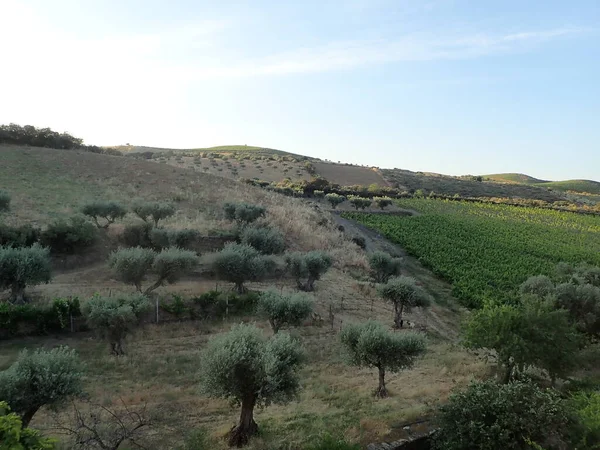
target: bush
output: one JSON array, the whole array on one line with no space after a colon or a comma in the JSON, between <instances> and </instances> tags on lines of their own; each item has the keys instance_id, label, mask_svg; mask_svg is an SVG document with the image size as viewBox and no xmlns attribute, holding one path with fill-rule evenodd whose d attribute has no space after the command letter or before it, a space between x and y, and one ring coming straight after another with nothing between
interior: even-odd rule
<instances>
[{"instance_id":1,"label":"bush","mask_svg":"<svg viewBox=\"0 0 600 450\"><path fill-rule=\"evenodd\" d=\"M193 246L193 244L197 242L200 236L198 231L190 229L164 229L154 228L149 231L149 238L153 248L159 251L171 247L175 247L183 249L188 249Z\"/></svg>"},{"instance_id":2,"label":"bush","mask_svg":"<svg viewBox=\"0 0 600 450\"><path fill-rule=\"evenodd\" d=\"M146 297L142 295L121 295L114 297L101 297L97 296L90 299L86 302L83 308L83 313L86 318L88 326L97 332L99 336L107 341L110 345L111 353L117 356L124 354L123 345L124 338L133 331L138 324L141 315L150 309L150 305Z\"/></svg>"},{"instance_id":3,"label":"bush","mask_svg":"<svg viewBox=\"0 0 600 450\"><path fill-rule=\"evenodd\" d=\"M374 280L378 283L386 283L392 277L398 276L400 273L400 268L402 260L401 258L395 258L385 252L378 251L373 253L369 256L369 263L371 270L371 274Z\"/></svg>"},{"instance_id":4,"label":"bush","mask_svg":"<svg viewBox=\"0 0 600 450\"><path fill-rule=\"evenodd\" d=\"M145 222L149 223L151 219L155 227L157 227L159 221L165 219L174 215L176 210L172 204L161 202L143 202L137 201L132 208L132 211Z\"/></svg>"},{"instance_id":5,"label":"bush","mask_svg":"<svg viewBox=\"0 0 600 450\"><path fill-rule=\"evenodd\" d=\"M260 218L265 216L267 210L262 206L245 203L231 203L229 202L224 204L224 209L225 215L228 220L235 221L242 224L248 224L253 222Z\"/></svg>"},{"instance_id":6,"label":"bush","mask_svg":"<svg viewBox=\"0 0 600 450\"><path fill-rule=\"evenodd\" d=\"M36 244L31 247L18 248L6 247L0 247L0 291L10 289L11 293L10 295L13 302L21 303L25 301L25 287L49 282L51 278L51 270L50 259L48 249L43 248Z\"/></svg>"},{"instance_id":7,"label":"bush","mask_svg":"<svg viewBox=\"0 0 600 450\"><path fill-rule=\"evenodd\" d=\"M331 205L332 209L336 209L337 205L338 205L342 203L347 199L345 197L335 193L330 193L326 195L325 194L325 198Z\"/></svg>"},{"instance_id":8,"label":"bush","mask_svg":"<svg viewBox=\"0 0 600 450\"><path fill-rule=\"evenodd\" d=\"M462 450L469 448L496 450L515 449L532 449L528 441L545 448L546 444L561 442L569 423L568 412L564 403L556 391L540 388L530 382L517 382L501 385L489 381L472 383L465 391L452 394L447 404L441 407L439 418L439 429L434 438L434 448L441 450Z\"/></svg>"},{"instance_id":9,"label":"bush","mask_svg":"<svg viewBox=\"0 0 600 450\"><path fill-rule=\"evenodd\" d=\"M366 249L366 239L362 236L356 236L352 237L352 242L354 243L362 249Z\"/></svg>"},{"instance_id":10,"label":"bush","mask_svg":"<svg viewBox=\"0 0 600 450\"><path fill-rule=\"evenodd\" d=\"M555 293L555 287L549 277L542 275L537 276L533 276L528 278L525 282L521 284L520 289L521 294L526 294L535 295L541 298L545 298Z\"/></svg>"},{"instance_id":11,"label":"bush","mask_svg":"<svg viewBox=\"0 0 600 450\"><path fill-rule=\"evenodd\" d=\"M39 241L41 233L40 228L35 228L29 224L16 227L7 226L7 225L0 224L0 246L13 247L29 247Z\"/></svg>"},{"instance_id":12,"label":"bush","mask_svg":"<svg viewBox=\"0 0 600 450\"><path fill-rule=\"evenodd\" d=\"M286 259L287 269L291 275L295 277L298 289L305 291L314 291L314 283L322 277L329 269L332 265L332 258L326 253L317 250L304 253L296 252L287 254Z\"/></svg>"},{"instance_id":13,"label":"bush","mask_svg":"<svg viewBox=\"0 0 600 450\"><path fill-rule=\"evenodd\" d=\"M285 249L285 240L283 235L279 230L268 227L253 227L244 228L241 234L241 243L251 246L263 254L281 254Z\"/></svg>"},{"instance_id":14,"label":"bush","mask_svg":"<svg viewBox=\"0 0 600 450\"><path fill-rule=\"evenodd\" d=\"M213 268L219 277L235 284L236 289L239 294L245 291L244 283L248 281L257 281L265 277L270 266L270 260L267 256L262 255L254 248L245 244L227 243L221 252L217 253L213 263Z\"/></svg>"},{"instance_id":15,"label":"bush","mask_svg":"<svg viewBox=\"0 0 600 450\"><path fill-rule=\"evenodd\" d=\"M384 210L387 206L391 206L393 204L393 200L391 198L387 197L374 197L373 200L378 207L382 210Z\"/></svg>"},{"instance_id":16,"label":"bush","mask_svg":"<svg viewBox=\"0 0 600 450\"><path fill-rule=\"evenodd\" d=\"M24 350L20 353L17 361L4 371L0 372L0 396L22 419L24 428L28 426L35 413L43 406L56 406L68 399L82 394L82 375L83 367L75 351L66 347L58 347L50 350L38 349L32 352Z\"/></svg>"},{"instance_id":17,"label":"bush","mask_svg":"<svg viewBox=\"0 0 600 450\"><path fill-rule=\"evenodd\" d=\"M9 194L7 192L0 190L0 213L5 212L10 210L10 206L11 198Z\"/></svg>"},{"instance_id":18,"label":"bush","mask_svg":"<svg viewBox=\"0 0 600 450\"><path fill-rule=\"evenodd\" d=\"M401 277L390 278L386 284L380 285L377 289L380 296L385 300L393 304L394 308L394 326L401 329L403 325L403 313L408 312L415 307L420 307L425 308L430 306L431 302L431 298L421 287L416 284L416 280L410 277L400 276Z\"/></svg>"},{"instance_id":19,"label":"bush","mask_svg":"<svg viewBox=\"0 0 600 450\"><path fill-rule=\"evenodd\" d=\"M265 316L266 316L274 333L276 333L284 326L297 326L301 325L302 321L308 318L312 312L314 307L314 300L304 294L281 294L271 290L262 293L259 298L258 305L258 311Z\"/></svg>"},{"instance_id":20,"label":"bush","mask_svg":"<svg viewBox=\"0 0 600 450\"><path fill-rule=\"evenodd\" d=\"M6 402L0 400L0 449L5 450L51 450L55 449L55 440L42 437L38 431L30 428L23 428L23 424L21 418L15 413L10 413L10 408Z\"/></svg>"},{"instance_id":21,"label":"bush","mask_svg":"<svg viewBox=\"0 0 600 450\"><path fill-rule=\"evenodd\" d=\"M556 291L556 301L555 306L569 311L571 319L575 324L579 331L583 332L596 337L600 336L600 288L590 284L575 285L570 283L564 283L557 286Z\"/></svg>"},{"instance_id":22,"label":"bush","mask_svg":"<svg viewBox=\"0 0 600 450\"><path fill-rule=\"evenodd\" d=\"M354 206L357 211L359 208L363 210L368 207L373 203L370 199L357 196L349 196L348 199L350 203Z\"/></svg>"},{"instance_id":23,"label":"bush","mask_svg":"<svg viewBox=\"0 0 600 450\"><path fill-rule=\"evenodd\" d=\"M127 209L119 203L112 201L94 201L84 205L82 209L83 214L92 218L98 228L107 228L118 219L122 219L127 213ZM98 220L100 218L104 219L106 223L100 224Z\"/></svg>"},{"instance_id":24,"label":"bush","mask_svg":"<svg viewBox=\"0 0 600 450\"><path fill-rule=\"evenodd\" d=\"M40 306L38 305L15 305L4 303L0 303L0 337L7 337L16 336L21 331L20 326L26 324L27 333L33 333L41 335L66 330L70 325L70 317L78 318L81 314L79 307L79 300L76 298L57 298L49 305Z\"/></svg>"},{"instance_id":25,"label":"bush","mask_svg":"<svg viewBox=\"0 0 600 450\"><path fill-rule=\"evenodd\" d=\"M314 196L319 199L321 199L325 197L325 192L321 190L315 190L314 192Z\"/></svg>"},{"instance_id":26,"label":"bush","mask_svg":"<svg viewBox=\"0 0 600 450\"><path fill-rule=\"evenodd\" d=\"M596 391L594 392L578 392L573 395L569 403L574 410L578 421L577 434L574 439L575 448L588 449L595 449L600 447L600 392Z\"/></svg>"},{"instance_id":27,"label":"bush","mask_svg":"<svg viewBox=\"0 0 600 450\"><path fill-rule=\"evenodd\" d=\"M145 222L143 223L126 225L121 238L121 242L128 247L134 247L151 248L154 246L151 239L150 234L153 228L151 224Z\"/></svg>"},{"instance_id":28,"label":"bush","mask_svg":"<svg viewBox=\"0 0 600 450\"><path fill-rule=\"evenodd\" d=\"M50 248L51 252L61 254L71 254L82 250L92 245L95 241L97 235L96 228L82 217L78 216L74 216L68 221L60 219L49 225L47 229L41 232L40 241L42 245Z\"/></svg>"}]
</instances>

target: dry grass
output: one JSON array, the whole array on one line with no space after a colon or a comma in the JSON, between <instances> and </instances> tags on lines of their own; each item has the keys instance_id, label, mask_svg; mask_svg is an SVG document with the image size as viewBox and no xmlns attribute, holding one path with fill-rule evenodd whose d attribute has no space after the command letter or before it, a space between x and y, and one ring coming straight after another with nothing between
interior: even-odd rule
<instances>
[{"instance_id":1,"label":"dry grass","mask_svg":"<svg viewBox=\"0 0 600 450\"><path fill-rule=\"evenodd\" d=\"M336 183L345 186L358 185L367 186L373 184L377 184L380 186L388 186L387 182L379 172L378 170L369 167L355 166L323 162L315 162L314 165L318 174L332 183Z\"/></svg>"}]
</instances>

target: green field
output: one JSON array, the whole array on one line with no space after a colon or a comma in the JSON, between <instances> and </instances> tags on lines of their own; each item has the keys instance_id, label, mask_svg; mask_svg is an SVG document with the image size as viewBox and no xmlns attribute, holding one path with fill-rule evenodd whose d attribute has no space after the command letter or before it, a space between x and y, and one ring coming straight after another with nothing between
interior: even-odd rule
<instances>
[{"instance_id":1,"label":"green field","mask_svg":"<svg viewBox=\"0 0 600 450\"><path fill-rule=\"evenodd\" d=\"M563 261L576 263L585 262L600 265L600 217L541 209L499 205L423 199L408 199L399 201L399 206L419 211L420 215L410 217L357 213L349 213L345 216L380 231L388 238L403 246L407 252L418 257L439 276L453 283L453 292L465 305L473 307L480 306L486 301L510 301L515 295L520 284L531 275L542 274L552 274L557 263Z\"/></svg>"}]
</instances>

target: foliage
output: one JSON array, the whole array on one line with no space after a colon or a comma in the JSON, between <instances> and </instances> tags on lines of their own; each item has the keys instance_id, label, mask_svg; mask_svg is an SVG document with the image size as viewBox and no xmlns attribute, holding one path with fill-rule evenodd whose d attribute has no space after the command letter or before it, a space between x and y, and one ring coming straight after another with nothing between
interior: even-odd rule
<instances>
[{"instance_id":1,"label":"foliage","mask_svg":"<svg viewBox=\"0 0 600 450\"><path fill-rule=\"evenodd\" d=\"M149 231L149 238L153 248L158 251L171 247L175 247L183 249L189 249L194 243L198 241L200 234L197 230L189 229L168 229L154 228Z\"/></svg>"},{"instance_id":2,"label":"foliage","mask_svg":"<svg viewBox=\"0 0 600 450\"><path fill-rule=\"evenodd\" d=\"M110 344L111 353L118 356L125 354L122 346L124 338L134 330L138 324L141 315L150 309L150 305L146 297L142 295L129 295L121 294L114 297L103 297L97 296L93 297L86 302L83 307L83 313L86 318L88 326L97 332L99 336Z\"/></svg>"},{"instance_id":3,"label":"foliage","mask_svg":"<svg viewBox=\"0 0 600 450\"><path fill-rule=\"evenodd\" d=\"M590 284L582 284L578 285L570 283L564 283L556 286L556 306L564 309L568 311L572 319L580 331L596 337L600 336L600 288Z\"/></svg>"},{"instance_id":4,"label":"foliage","mask_svg":"<svg viewBox=\"0 0 600 450\"><path fill-rule=\"evenodd\" d=\"M543 275L529 277L520 287L521 294L526 294L535 295L543 299L554 294L555 292L555 288L554 284L551 279L547 276Z\"/></svg>"},{"instance_id":5,"label":"foliage","mask_svg":"<svg viewBox=\"0 0 600 450\"><path fill-rule=\"evenodd\" d=\"M382 210L384 210L387 206L391 206L393 204L393 200L389 197L374 197L373 200L378 207Z\"/></svg>"},{"instance_id":6,"label":"foliage","mask_svg":"<svg viewBox=\"0 0 600 450\"><path fill-rule=\"evenodd\" d=\"M110 201L94 201L86 204L82 207L82 212L83 214L92 218L98 228L107 228L118 219L122 219L127 213L127 209L118 202ZM105 223L101 224L98 220L100 218L104 219Z\"/></svg>"},{"instance_id":7,"label":"foliage","mask_svg":"<svg viewBox=\"0 0 600 450\"><path fill-rule=\"evenodd\" d=\"M8 405L5 401L0 401L0 450L51 450L55 449L55 440L42 437L38 431L30 428L23 428L21 418L15 413L11 413Z\"/></svg>"},{"instance_id":8,"label":"foliage","mask_svg":"<svg viewBox=\"0 0 600 450\"><path fill-rule=\"evenodd\" d=\"M0 397L7 402L11 409L21 416L24 428L28 426L35 413L43 406L57 406L73 396L79 396L82 392L82 373L83 367L75 351L65 346L55 348L50 350L40 349L33 351L23 350L19 355L17 361L6 370L0 372Z\"/></svg>"},{"instance_id":9,"label":"foliage","mask_svg":"<svg viewBox=\"0 0 600 450\"><path fill-rule=\"evenodd\" d=\"M39 241L41 233L40 228L35 228L29 224L14 227L3 224L0 223L0 246L15 247L29 247Z\"/></svg>"},{"instance_id":10,"label":"foliage","mask_svg":"<svg viewBox=\"0 0 600 450\"><path fill-rule=\"evenodd\" d=\"M384 398L388 395L384 379L386 371L397 372L412 367L417 357L423 354L426 349L425 338L420 334L408 332L402 333L391 332L380 323L375 321L362 322L364 323L345 325L339 337L347 352L348 362L352 365L360 367L377 368L379 372L379 386L374 395Z\"/></svg>"},{"instance_id":11,"label":"foliage","mask_svg":"<svg viewBox=\"0 0 600 450\"><path fill-rule=\"evenodd\" d=\"M173 204L162 202L149 202L137 201L132 208L132 211L145 222L150 223L150 219L156 228L158 226L158 222L174 215L176 210Z\"/></svg>"},{"instance_id":12,"label":"foliage","mask_svg":"<svg viewBox=\"0 0 600 450\"><path fill-rule=\"evenodd\" d=\"M402 199L398 201L400 207L418 211L423 214L409 217L348 213L344 215L379 231L388 238L401 245L410 254L416 256L437 275L451 282L453 294L466 306L480 307L487 302L494 301L511 302L518 298L518 288L531 274L553 275L558 261L577 263L583 261L600 266L600 217L536 208L457 201L420 199Z\"/></svg>"},{"instance_id":13,"label":"foliage","mask_svg":"<svg viewBox=\"0 0 600 450\"><path fill-rule=\"evenodd\" d=\"M62 254L71 254L82 250L90 246L95 242L97 235L96 227L82 217L78 216L73 216L67 221L60 219L52 223L41 233L40 240L42 245L50 248L51 252Z\"/></svg>"},{"instance_id":14,"label":"foliage","mask_svg":"<svg viewBox=\"0 0 600 450\"><path fill-rule=\"evenodd\" d=\"M400 275L400 268L402 260L401 258L395 258L385 252L377 251L369 255L369 263L373 279L378 283L386 283L390 277L394 277Z\"/></svg>"},{"instance_id":15,"label":"foliage","mask_svg":"<svg viewBox=\"0 0 600 450\"><path fill-rule=\"evenodd\" d=\"M366 198L358 196L349 196L348 198L349 202L353 205L356 210L361 209L363 210L368 207L372 204L372 201L368 198Z\"/></svg>"},{"instance_id":16,"label":"foliage","mask_svg":"<svg viewBox=\"0 0 600 450\"><path fill-rule=\"evenodd\" d=\"M299 389L298 369L303 359L303 353L299 344L286 333L279 333L267 340L255 325L236 325L229 332L212 338L203 354L202 361L201 382L204 393L214 397L229 399L241 406L240 422L230 435L230 445L240 446L248 442L249 437L257 432L258 428L253 417L254 406L267 406L272 403L284 403L296 397Z\"/></svg>"},{"instance_id":17,"label":"foliage","mask_svg":"<svg viewBox=\"0 0 600 450\"><path fill-rule=\"evenodd\" d=\"M228 220L235 221L242 224L248 224L253 222L260 218L265 216L266 210L264 207L247 203L233 203L229 202L224 204L223 208L224 208L225 215Z\"/></svg>"},{"instance_id":18,"label":"foliage","mask_svg":"<svg viewBox=\"0 0 600 450\"><path fill-rule=\"evenodd\" d=\"M316 190L313 192L315 197L321 199L325 197L325 192L322 190Z\"/></svg>"},{"instance_id":19,"label":"foliage","mask_svg":"<svg viewBox=\"0 0 600 450\"><path fill-rule=\"evenodd\" d=\"M306 448L306 450L361 450L361 446L357 444L351 444L343 439L339 439L329 435L324 436L320 437L318 442L313 444Z\"/></svg>"},{"instance_id":20,"label":"foliage","mask_svg":"<svg viewBox=\"0 0 600 450\"><path fill-rule=\"evenodd\" d=\"M10 288L11 294L11 300L15 302L23 302L25 299L24 289L28 286L34 286L43 283L48 283L51 278L51 268L48 248L47 250L36 244L31 247L16 248L8 247L0 247L0 291Z\"/></svg>"},{"instance_id":21,"label":"foliage","mask_svg":"<svg viewBox=\"0 0 600 450\"><path fill-rule=\"evenodd\" d=\"M314 300L306 295L298 293L294 294L280 294L273 290L269 290L260 295L258 303L258 311L267 317L274 333L276 333L284 326L296 326L301 325L302 321L308 318L313 310L314 306Z\"/></svg>"},{"instance_id":22,"label":"foliage","mask_svg":"<svg viewBox=\"0 0 600 450\"><path fill-rule=\"evenodd\" d=\"M267 273L268 268L270 267L269 258L261 254L254 248L247 244L228 243L215 257L213 263L213 268L219 277L235 284L238 293L245 292L244 283L248 281L257 281L263 278Z\"/></svg>"},{"instance_id":23,"label":"foliage","mask_svg":"<svg viewBox=\"0 0 600 450\"><path fill-rule=\"evenodd\" d=\"M242 232L240 237L242 244L250 245L263 254L281 254L285 249L285 240L283 235L280 230L268 227L256 227L246 227Z\"/></svg>"},{"instance_id":24,"label":"foliage","mask_svg":"<svg viewBox=\"0 0 600 450\"><path fill-rule=\"evenodd\" d=\"M150 223L142 222L144 223L129 224L125 226L121 237L121 241L126 247L131 247L154 248L159 242L156 245L151 239L151 233L155 230Z\"/></svg>"},{"instance_id":25,"label":"foliage","mask_svg":"<svg viewBox=\"0 0 600 450\"><path fill-rule=\"evenodd\" d=\"M329 193L325 195L325 199L330 203L332 208L336 209L337 205L343 203L346 199L347 198L343 196L335 193Z\"/></svg>"},{"instance_id":26,"label":"foliage","mask_svg":"<svg viewBox=\"0 0 600 450\"><path fill-rule=\"evenodd\" d=\"M9 194L7 192L0 190L0 213L5 212L10 210L10 206L11 198Z\"/></svg>"},{"instance_id":27,"label":"foliage","mask_svg":"<svg viewBox=\"0 0 600 450\"><path fill-rule=\"evenodd\" d=\"M580 427L579 435L577 438L577 448L586 449L596 449L600 447L600 392L594 391L592 392L578 392L573 395L570 402L575 411Z\"/></svg>"},{"instance_id":28,"label":"foliage","mask_svg":"<svg viewBox=\"0 0 600 450\"><path fill-rule=\"evenodd\" d=\"M528 440L543 446L547 443L561 441L569 424L567 407L555 391L541 388L530 382L517 382L506 384L497 384L491 381L473 382L466 390L452 394L448 402L441 409L438 419L440 428L434 438L434 448L441 450L462 450L474 448L492 450L519 449L531 449Z\"/></svg>"},{"instance_id":29,"label":"foliage","mask_svg":"<svg viewBox=\"0 0 600 450\"><path fill-rule=\"evenodd\" d=\"M567 282L574 284L590 284L597 287L600 287L600 267L585 264L576 266L561 261L556 268L556 274L560 281Z\"/></svg>"},{"instance_id":30,"label":"foliage","mask_svg":"<svg viewBox=\"0 0 600 450\"><path fill-rule=\"evenodd\" d=\"M210 437L206 429L202 428L192 430L186 437L183 445L176 450L211 450L215 448L215 444Z\"/></svg>"},{"instance_id":31,"label":"foliage","mask_svg":"<svg viewBox=\"0 0 600 450\"><path fill-rule=\"evenodd\" d=\"M415 279L411 277L401 276L388 279L386 284L378 286L377 290L379 295L385 300L393 304L395 313L394 320L394 326L400 329L403 325L403 312L410 312L412 308L417 307L425 308L430 306L431 302L430 296L419 286L416 283Z\"/></svg>"},{"instance_id":32,"label":"foliage","mask_svg":"<svg viewBox=\"0 0 600 450\"><path fill-rule=\"evenodd\" d=\"M142 290L142 283L146 278L153 264L156 253L152 250L139 247L121 249L116 251L111 254L109 258L109 266L113 269L119 280L125 283L134 285L140 293Z\"/></svg>"},{"instance_id":33,"label":"foliage","mask_svg":"<svg viewBox=\"0 0 600 450\"><path fill-rule=\"evenodd\" d=\"M359 247L364 250L366 247L366 238L365 240L364 236L355 236L351 239L353 243L354 243Z\"/></svg>"},{"instance_id":34,"label":"foliage","mask_svg":"<svg viewBox=\"0 0 600 450\"><path fill-rule=\"evenodd\" d=\"M314 283L322 277L329 269L332 265L332 258L326 253L321 251L316 250L305 253L298 252L288 253L285 257L288 271L296 280L298 289L306 291L314 291Z\"/></svg>"},{"instance_id":35,"label":"foliage","mask_svg":"<svg viewBox=\"0 0 600 450\"><path fill-rule=\"evenodd\" d=\"M76 138L67 133L60 133L53 131L49 128L37 128L30 125L22 126L12 123L8 125L0 125L0 143L4 143L18 145L26 145L40 147L46 147L60 149L77 149L82 147L83 139Z\"/></svg>"},{"instance_id":36,"label":"foliage","mask_svg":"<svg viewBox=\"0 0 600 450\"><path fill-rule=\"evenodd\" d=\"M522 304L516 306L508 305L489 306L475 312L465 327L464 337L465 345L470 348L483 348L495 351L498 364L504 368L504 382L508 382L517 374L532 366L545 370L553 378L567 375L577 364L577 355L581 341L579 336L570 322L568 312L564 310L556 310L547 302L543 302L536 298L525 298Z\"/></svg>"}]
</instances>

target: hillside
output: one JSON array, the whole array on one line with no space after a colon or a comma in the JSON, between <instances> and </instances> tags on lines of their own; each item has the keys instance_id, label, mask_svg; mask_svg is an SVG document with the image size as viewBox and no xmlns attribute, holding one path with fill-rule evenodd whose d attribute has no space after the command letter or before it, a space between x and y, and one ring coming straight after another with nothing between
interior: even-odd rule
<instances>
[{"instance_id":1,"label":"hillside","mask_svg":"<svg viewBox=\"0 0 600 450\"><path fill-rule=\"evenodd\" d=\"M543 183L542 182L542 186L550 188L561 191L570 191L586 193L593 194L600 194L600 182L589 180L568 180L564 181L547 182Z\"/></svg>"},{"instance_id":2,"label":"hillside","mask_svg":"<svg viewBox=\"0 0 600 450\"><path fill-rule=\"evenodd\" d=\"M510 183L527 184L531 184L546 183L546 181L535 178L525 174L517 173L503 173L501 174L496 174L482 175L483 179L497 182Z\"/></svg>"}]
</instances>

